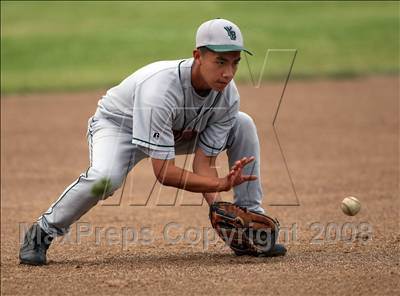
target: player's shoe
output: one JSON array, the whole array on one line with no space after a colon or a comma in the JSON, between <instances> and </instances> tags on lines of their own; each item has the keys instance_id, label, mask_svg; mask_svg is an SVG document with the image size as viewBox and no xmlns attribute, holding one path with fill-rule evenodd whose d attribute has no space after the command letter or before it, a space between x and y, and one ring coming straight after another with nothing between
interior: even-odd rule
<instances>
[{"instance_id":1,"label":"player's shoe","mask_svg":"<svg viewBox=\"0 0 400 296\"><path fill-rule=\"evenodd\" d=\"M42 265L46 264L46 254L49 247L53 238L43 231L37 223L33 224L25 235L23 244L20 249L19 256L21 264L38 265Z\"/></svg>"},{"instance_id":2,"label":"player's shoe","mask_svg":"<svg viewBox=\"0 0 400 296\"><path fill-rule=\"evenodd\" d=\"M269 251L265 253L260 254L259 257L272 257L283 256L285 255L287 251L286 247L282 244L275 244L273 248Z\"/></svg>"},{"instance_id":3,"label":"player's shoe","mask_svg":"<svg viewBox=\"0 0 400 296\"><path fill-rule=\"evenodd\" d=\"M257 254L249 253L245 251L244 252L238 251L235 250L234 252L237 256L248 255L260 257L274 257L283 256L285 255L287 251L286 247L282 244L275 244L273 248L267 252L259 254Z\"/></svg>"}]
</instances>

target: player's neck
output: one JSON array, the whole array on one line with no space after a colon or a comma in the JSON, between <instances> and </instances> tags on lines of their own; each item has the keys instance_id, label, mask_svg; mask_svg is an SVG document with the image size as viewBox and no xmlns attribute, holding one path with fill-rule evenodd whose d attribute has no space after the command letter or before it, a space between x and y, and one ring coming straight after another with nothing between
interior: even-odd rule
<instances>
[{"instance_id":1,"label":"player's neck","mask_svg":"<svg viewBox=\"0 0 400 296\"><path fill-rule=\"evenodd\" d=\"M211 89L204 79L203 78L200 72L199 65L195 62L194 62L191 69L191 83L196 93L201 96L206 96L210 93Z\"/></svg>"}]
</instances>

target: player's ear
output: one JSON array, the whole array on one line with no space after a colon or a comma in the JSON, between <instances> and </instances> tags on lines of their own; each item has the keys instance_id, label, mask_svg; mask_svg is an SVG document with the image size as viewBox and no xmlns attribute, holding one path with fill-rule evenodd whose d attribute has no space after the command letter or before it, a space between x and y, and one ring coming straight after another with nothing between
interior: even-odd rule
<instances>
[{"instance_id":1,"label":"player's ear","mask_svg":"<svg viewBox=\"0 0 400 296\"><path fill-rule=\"evenodd\" d=\"M199 49L194 49L193 52L193 56L194 60L199 62L200 61L201 53Z\"/></svg>"}]
</instances>

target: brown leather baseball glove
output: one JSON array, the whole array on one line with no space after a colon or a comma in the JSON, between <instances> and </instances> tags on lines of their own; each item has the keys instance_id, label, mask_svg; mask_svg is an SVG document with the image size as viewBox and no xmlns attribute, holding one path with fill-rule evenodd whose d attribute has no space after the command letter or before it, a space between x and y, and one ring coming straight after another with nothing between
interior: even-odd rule
<instances>
[{"instance_id":1,"label":"brown leather baseball glove","mask_svg":"<svg viewBox=\"0 0 400 296\"><path fill-rule=\"evenodd\" d=\"M248 255L257 256L268 255L274 248L279 232L279 224L278 220L269 216L251 211L228 202L215 202L210 207L210 218L212 226L224 242L234 251L236 255Z\"/></svg>"}]
</instances>

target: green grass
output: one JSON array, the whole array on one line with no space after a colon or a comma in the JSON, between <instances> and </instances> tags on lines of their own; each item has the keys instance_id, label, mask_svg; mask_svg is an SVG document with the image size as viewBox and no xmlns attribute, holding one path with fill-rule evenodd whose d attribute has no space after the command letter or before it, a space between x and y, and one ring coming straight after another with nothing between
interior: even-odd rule
<instances>
[{"instance_id":1,"label":"green grass","mask_svg":"<svg viewBox=\"0 0 400 296\"><path fill-rule=\"evenodd\" d=\"M1 1L2 36L1 41L1 93L59 90L75 90L111 86L140 67L155 60L174 59L189 57L194 46L194 35L199 24L208 19L218 17L230 19L239 25L244 35L246 44L256 55L250 59L254 75L258 80L267 49L297 49L298 53L293 72L294 77L337 77L376 74L399 73L399 2L393 2L237 2L19 2ZM273 79L285 75L292 55L287 52L272 52L261 79ZM246 63L242 63L237 75L238 80L249 82L250 78Z\"/></svg>"}]
</instances>

